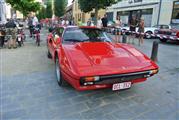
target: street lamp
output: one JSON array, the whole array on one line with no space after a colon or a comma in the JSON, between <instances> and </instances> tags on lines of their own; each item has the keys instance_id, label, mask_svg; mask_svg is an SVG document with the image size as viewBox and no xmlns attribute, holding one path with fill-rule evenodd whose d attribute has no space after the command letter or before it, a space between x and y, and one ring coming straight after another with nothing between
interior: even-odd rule
<instances>
[{"instance_id":1,"label":"street lamp","mask_svg":"<svg viewBox=\"0 0 179 120\"><path fill-rule=\"evenodd\" d=\"M158 14L157 25L159 25L160 16L161 12L161 8L162 0L160 0L159 5L159 13Z\"/></svg>"}]
</instances>

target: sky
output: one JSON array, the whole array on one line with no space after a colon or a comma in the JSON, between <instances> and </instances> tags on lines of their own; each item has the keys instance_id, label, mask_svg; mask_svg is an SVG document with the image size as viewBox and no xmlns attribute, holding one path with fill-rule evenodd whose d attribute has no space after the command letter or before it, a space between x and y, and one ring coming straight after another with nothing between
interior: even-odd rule
<instances>
[{"instance_id":1,"label":"sky","mask_svg":"<svg viewBox=\"0 0 179 120\"><path fill-rule=\"evenodd\" d=\"M68 6L72 4L72 0L68 0Z\"/></svg>"}]
</instances>

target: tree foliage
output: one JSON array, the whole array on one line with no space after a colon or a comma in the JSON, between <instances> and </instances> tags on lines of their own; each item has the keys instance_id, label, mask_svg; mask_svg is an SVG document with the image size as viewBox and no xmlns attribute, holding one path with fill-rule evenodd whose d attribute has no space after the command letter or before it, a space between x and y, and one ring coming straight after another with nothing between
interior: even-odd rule
<instances>
[{"instance_id":1,"label":"tree foliage","mask_svg":"<svg viewBox=\"0 0 179 120\"><path fill-rule=\"evenodd\" d=\"M38 12L36 11L40 10L41 5L40 4L39 2L35 2L35 0L6 0L6 2L10 4L12 8L21 12L23 12L21 13L25 16L28 16L26 15L30 12Z\"/></svg>"},{"instance_id":2,"label":"tree foliage","mask_svg":"<svg viewBox=\"0 0 179 120\"><path fill-rule=\"evenodd\" d=\"M47 18L51 18L53 13L52 12L52 4L51 0L47 0L46 6L46 10L45 13Z\"/></svg>"},{"instance_id":3,"label":"tree foliage","mask_svg":"<svg viewBox=\"0 0 179 120\"><path fill-rule=\"evenodd\" d=\"M54 4L55 16L56 16L60 17L64 15L66 6L67 6L67 0L54 0Z\"/></svg>"},{"instance_id":4,"label":"tree foliage","mask_svg":"<svg viewBox=\"0 0 179 120\"><path fill-rule=\"evenodd\" d=\"M45 19L46 17L46 11L45 7L42 7L40 11L39 11L37 15L38 19Z\"/></svg>"},{"instance_id":5,"label":"tree foliage","mask_svg":"<svg viewBox=\"0 0 179 120\"><path fill-rule=\"evenodd\" d=\"M105 9L107 7L112 5L113 4L117 3L119 0L78 0L79 5L81 10L84 12L89 12L93 10L94 9L99 9L97 10L101 9Z\"/></svg>"},{"instance_id":6,"label":"tree foliage","mask_svg":"<svg viewBox=\"0 0 179 120\"><path fill-rule=\"evenodd\" d=\"M113 4L117 3L118 1L122 1L120 0L78 0L79 5L81 10L86 13L92 11L94 8L95 12L95 18L99 17L98 16L98 10L103 9L105 9Z\"/></svg>"}]
</instances>

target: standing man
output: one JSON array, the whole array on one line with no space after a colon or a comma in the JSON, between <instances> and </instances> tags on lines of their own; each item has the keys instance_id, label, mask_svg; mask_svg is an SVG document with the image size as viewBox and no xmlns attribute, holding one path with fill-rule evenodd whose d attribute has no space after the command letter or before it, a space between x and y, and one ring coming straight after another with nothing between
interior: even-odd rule
<instances>
[{"instance_id":1,"label":"standing man","mask_svg":"<svg viewBox=\"0 0 179 120\"><path fill-rule=\"evenodd\" d=\"M33 31L33 17L30 16L28 19L28 24L30 35L30 37L32 37Z\"/></svg>"},{"instance_id":2,"label":"standing man","mask_svg":"<svg viewBox=\"0 0 179 120\"><path fill-rule=\"evenodd\" d=\"M38 19L34 14L33 19L32 23L34 25L32 26L37 26L39 23Z\"/></svg>"},{"instance_id":3,"label":"standing man","mask_svg":"<svg viewBox=\"0 0 179 120\"><path fill-rule=\"evenodd\" d=\"M14 19L10 19L6 24L5 27L6 25L7 31L7 36L8 34L10 39L8 41L8 47L10 50L13 44L13 48L17 48L16 43L16 35L17 31L16 27L17 27L15 23L15 20Z\"/></svg>"},{"instance_id":4,"label":"standing man","mask_svg":"<svg viewBox=\"0 0 179 120\"><path fill-rule=\"evenodd\" d=\"M107 28L108 20L107 15L106 13L102 19L101 18L102 24L104 29Z\"/></svg>"},{"instance_id":5,"label":"standing man","mask_svg":"<svg viewBox=\"0 0 179 120\"><path fill-rule=\"evenodd\" d=\"M133 42L132 43L134 44L135 35L137 24L137 20L135 14L134 16L133 14L132 19L129 20L129 21L130 33L131 31L129 38L129 42L132 38Z\"/></svg>"},{"instance_id":6,"label":"standing man","mask_svg":"<svg viewBox=\"0 0 179 120\"><path fill-rule=\"evenodd\" d=\"M5 29L3 24L0 24L0 50L2 47L3 49L5 36L6 32L5 34Z\"/></svg>"}]
</instances>

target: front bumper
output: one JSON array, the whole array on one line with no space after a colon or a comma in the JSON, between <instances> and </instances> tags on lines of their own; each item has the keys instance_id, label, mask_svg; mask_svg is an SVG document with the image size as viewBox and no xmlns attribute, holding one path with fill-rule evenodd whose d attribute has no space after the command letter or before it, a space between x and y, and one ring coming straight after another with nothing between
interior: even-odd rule
<instances>
[{"instance_id":1,"label":"front bumper","mask_svg":"<svg viewBox=\"0 0 179 120\"><path fill-rule=\"evenodd\" d=\"M143 72L128 73L124 74L110 75L98 76L100 77L99 80L95 81L86 82L82 77L80 80L80 86L84 86L99 85L109 85L117 83L127 82L131 81L133 84L135 80L145 80L149 77L153 75L153 74L150 73L150 71L145 71Z\"/></svg>"}]
</instances>

